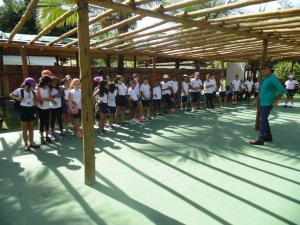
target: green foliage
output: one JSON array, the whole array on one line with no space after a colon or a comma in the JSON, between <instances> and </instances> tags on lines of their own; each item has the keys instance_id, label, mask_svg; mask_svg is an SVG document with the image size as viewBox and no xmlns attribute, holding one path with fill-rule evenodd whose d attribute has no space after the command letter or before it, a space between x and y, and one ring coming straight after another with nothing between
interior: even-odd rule
<instances>
[{"instance_id":1,"label":"green foliage","mask_svg":"<svg viewBox=\"0 0 300 225\"><path fill-rule=\"evenodd\" d=\"M280 78L285 80L288 79L288 75L292 72L292 61L280 61L274 65L274 73ZM296 79L299 79L300 71L300 64L298 63L294 63L293 71L296 76Z\"/></svg>"},{"instance_id":2,"label":"green foliage","mask_svg":"<svg viewBox=\"0 0 300 225\"><path fill-rule=\"evenodd\" d=\"M20 20L28 5L30 1L28 0L3 0L3 5L0 6L0 29L1 31L10 33L14 28ZM19 33L28 34L34 34L37 32L37 28L35 22L35 13L33 13L26 22L25 24L19 32Z\"/></svg>"}]
</instances>

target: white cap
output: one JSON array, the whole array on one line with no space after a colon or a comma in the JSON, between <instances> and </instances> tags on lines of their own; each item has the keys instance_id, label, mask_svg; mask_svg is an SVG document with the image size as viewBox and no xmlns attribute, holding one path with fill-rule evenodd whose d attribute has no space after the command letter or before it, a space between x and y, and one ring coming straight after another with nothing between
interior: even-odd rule
<instances>
[{"instance_id":1,"label":"white cap","mask_svg":"<svg viewBox=\"0 0 300 225\"><path fill-rule=\"evenodd\" d=\"M195 72L194 75L199 76L200 74L200 72Z\"/></svg>"},{"instance_id":2,"label":"white cap","mask_svg":"<svg viewBox=\"0 0 300 225\"><path fill-rule=\"evenodd\" d=\"M163 74L163 78L165 78L165 79L169 78L169 75L165 74L164 76Z\"/></svg>"},{"instance_id":3,"label":"white cap","mask_svg":"<svg viewBox=\"0 0 300 225\"><path fill-rule=\"evenodd\" d=\"M295 77L293 76L295 75L291 74L287 77L291 79Z\"/></svg>"}]
</instances>

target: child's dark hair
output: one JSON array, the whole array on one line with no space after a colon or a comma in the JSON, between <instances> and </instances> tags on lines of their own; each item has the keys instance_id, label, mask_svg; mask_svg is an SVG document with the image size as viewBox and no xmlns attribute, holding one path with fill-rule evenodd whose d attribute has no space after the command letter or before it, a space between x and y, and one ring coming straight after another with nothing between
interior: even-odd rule
<instances>
[{"instance_id":1,"label":"child's dark hair","mask_svg":"<svg viewBox=\"0 0 300 225\"><path fill-rule=\"evenodd\" d=\"M112 82L110 83L108 89L109 87L109 92L113 93L114 92L116 88L116 84Z\"/></svg>"},{"instance_id":2,"label":"child's dark hair","mask_svg":"<svg viewBox=\"0 0 300 225\"><path fill-rule=\"evenodd\" d=\"M59 90L60 88L59 83L60 85L59 79L56 77L52 76L51 78L51 82L54 80L58 81L57 82L57 84L55 88L54 86L53 88L52 83L51 83L51 87L52 89L56 89Z\"/></svg>"},{"instance_id":3,"label":"child's dark hair","mask_svg":"<svg viewBox=\"0 0 300 225\"><path fill-rule=\"evenodd\" d=\"M123 77L122 75L117 75L115 79L114 78L114 83L117 84L118 84L118 81L124 78Z\"/></svg>"},{"instance_id":4,"label":"child's dark hair","mask_svg":"<svg viewBox=\"0 0 300 225\"><path fill-rule=\"evenodd\" d=\"M103 81L100 81L98 86L99 90L99 96L102 97L103 97L106 92L107 94L107 86L106 88L107 84L107 81L105 80L101 80Z\"/></svg>"},{"instance_id":5,"label":"child's dark hair","mask_svg":"<svg viewBox=\"0 0 300 225\"><path fill-rule=\"evenodd\" d=\"M47 85L52 81L50 76L46 75L44 75L40 77L38 87L43 87Z\"/></svg>"}]
</instances>

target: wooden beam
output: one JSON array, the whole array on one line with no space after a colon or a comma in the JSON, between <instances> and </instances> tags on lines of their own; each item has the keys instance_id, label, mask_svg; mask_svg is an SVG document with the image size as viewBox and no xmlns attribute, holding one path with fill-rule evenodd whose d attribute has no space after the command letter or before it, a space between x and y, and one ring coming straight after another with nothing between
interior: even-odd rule
<instances>
[{"instance_id":1,"label":"wooden beam","mask_svg":"<svg viewBox=\"0 0 300 225\"><path fill-rule=\"evenodd\" d=\"M127 5L111 2L108 0L96 1L98 0L91 0L92 3L98 5L108 8L111 8L115 10L125 12L139 14L144 16L148 16L164 20L166 22L171 22L180 23L188 26L199 27L203 29L207 29L212 31L219 32L234 34L241 36L244 36L256 38L262 40L267 38L267 36L263 35L253 34L245 31L227 28L221 27L216 25L212 25L208 23L204 22L199 22L194 20L181 18L175 16L164 14L158 13L150 10L142 9L136 7L134 8ZM283 44L287 44L293 46L299 46L299 44L297 43L289 43L279 40L275 38L269 38L270 41Z\"/></svg>"},{"instance_id":2,"label":"wooden beam","mask_svg":"<svg viewBox=\"0 0 300 225\"><path fill-rule=\"evenodd\" d=\"M19 31L23 26L27 20L32 14L32 13L36 6L39 0L31 0L31 1L28 6L26 10L23 14L20 20L13 30L10 34L9 38L8 39L8 43L12 43L12 41L14 37Z\"/></svg>"},{"instance_id":3,"label":"wooden beam","mask_svg":"<svg viewBox=\"0 0 300 225\"><path fill-rule=\"evenodd\" d=\"M0 96L4 96L4 62L3 58L4 54L3 47L0 47Z\"/></svg>"},{"instance_id":4,"label":"wooden beam","mask_svg":"<svg viewBox=\"0 0 300 225\"><path fill-rule=\"evenodd\" d=\"M262 55L260 63L262 64L267 61L268 47L268 41L266 38L264 41L263 39L262 51ZM258 103L257 106L256 118L255 129L258 130L259 130L260 124L260 103ZM259 88L260 86L261 80L261 76L259 72Z\"/></svg>"},{"instance_id":5,"label":"wooden beam","mask_svg":"<svg viewBox=\"0 0 300 225\"><path fill-rule=\"evenodd\" d=\"M94 131L93 124L94 126L93 113L93 104L91 96L93 92L92 81L90 57L89 38L88 10L88 0L80 0L77 2L78 12L78 16L77 20L78 28L79 52L79 56L80 78L81 82L82 104L82 112L81 110L82 117L83 139L83 157L85 173L85 184L89 185L94 183L95 179L95 164L94 135Z\"/></svg>"},{"instance_id":6,"label":"wooden beam","mask_svg":"<svg viewBox=\"0 0 300 225\"><path fill-rule=\"evenodd\" d=\"M22 61L22 68L23 76L23 80L27 77L29 76L29 72L27 58L26 50L25 46L22 46L20 49L20 53Z\"/></svg>"},{"instance_id":7,"label":"wooden beam","mask_svg":"<svg viewBox=\"0 0 300 225\"><path fill-rule=\"evenodd\" d=\"M189 12L188 15L191 16L203 16L208 14L213 13L221 12L234 9L252 5L269 2L274 1L276 0L244 0L242 1L236 2L222 5L210 8L202 9L197 11ZM182 11L181 15L185 14Z\"/></svg>"},{"instance_id":8,"label":"wooden beam","mask_svg":"<svg viewBox=\"0 0 300 225\"><path fill-rule=\"evenodd\" d=\"M70 11L65 12L63 15L58 18L45 28L29 42L28 45L31 45L41 37L46 34L53 30L58 24L66 20L66 18L67 18L74 14L75 12L74 10L70 10Z\"/></svg>"}]
</instances>

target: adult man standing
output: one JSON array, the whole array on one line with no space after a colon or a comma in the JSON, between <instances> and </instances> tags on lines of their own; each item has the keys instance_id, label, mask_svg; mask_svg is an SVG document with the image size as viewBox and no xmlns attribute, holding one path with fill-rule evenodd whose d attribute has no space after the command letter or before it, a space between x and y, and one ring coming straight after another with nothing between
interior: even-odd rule
<instances>
[{"instance_id":1,"label":"adult man standing","mask_svg":"<svg viewBox=\"0 0 300 225\"><path fill-rule=\"evenodd\" d=\"M269 124L268 118L273 107L278 106L278 103L285 91L285 89L273 73L272 65L268 62L262 64L260 68L259 68L262 79L260 85L260 90L259 97L255 99L254 104L255 105L259 104L260 108L260 128L259 133L256 139L249 141L250 144L257 145L264 145L264 141L273 141L272 136Z\"/></svg>"}]
</instances>

